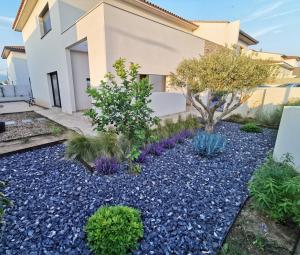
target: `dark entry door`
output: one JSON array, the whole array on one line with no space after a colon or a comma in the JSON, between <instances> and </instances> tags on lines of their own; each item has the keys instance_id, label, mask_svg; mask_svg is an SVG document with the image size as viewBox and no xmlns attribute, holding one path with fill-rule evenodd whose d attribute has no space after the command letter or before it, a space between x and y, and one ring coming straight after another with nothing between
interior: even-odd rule
<instances>
[{"instance_id":1,"label":"dark entry door","mask_svg":"<svg viewBox=\"0 0 300 255\"><path fill-rule=\"evenodd\" d=\"M51 87L52 85L53 98L54 106L57 107L61 107L61 102L59 86L57 72L52 72L54 73L50 73Z\"/></svg>"}]
</instances>

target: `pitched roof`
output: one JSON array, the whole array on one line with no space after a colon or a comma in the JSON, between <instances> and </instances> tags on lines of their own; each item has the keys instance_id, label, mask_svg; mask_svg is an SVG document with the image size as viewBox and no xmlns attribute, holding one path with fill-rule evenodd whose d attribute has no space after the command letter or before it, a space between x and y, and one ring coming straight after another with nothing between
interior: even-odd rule
<instances>
[{"instance_id":1,"label":"pitched roof","mask_svg":"<svg viewBox=\"0 0 300 255\"><path fill-rule=\"evenodd\" d=\"M6 59L10 53L10 52L14 52L25 53L25 47L23 46L4 46L1 56L4 59Z\"/></svg>"},{"instance_id":2,"label":"pitched roof","mask_svg":"<svg viewBox=\"0 0 300 255\"><path fill-rule=\"evenodd\" d=\"M295 60L300 61L300 56L294 56L282 55L282 58L285 59L297 59Z\"/></svg>"},{"instance_id":3,"label":"pitched roof","mask_svg":"<svg viewBox=\"0 0 300 255\"><path fill-rule=\"evenodd\" d=\"M162 11L166 13L167 14L171 15L185 22L190 23L190 24L195 26L195 24L193 22L186 19L176 14L161 7L147 0L137 0L145 3L146 3L146 4Z\"/></svg>"},{"instance_id":4,"label":"pitched roof","mask_svg":"<svg viewBox=\"0 0 300 255\"><path fill-rule=\"evenodd\" d=\"M162 12L167 15L171 16L187 24L194 29L194 30L198 28L198 26L192 22L181 17L155 4L154 4L147 0L130 0L135 2L140 3L147 5L147 6L157 10L158 11ZM22 28L17 28L17 24L21 17L24 9L26 5L30 0L22 0L21 1L21 2L15 19L12 27L14 30L21 31ZM38 0L34 0L34 1L31 0L32 2L36 2L32 4L31 3L31 8L33 8Z\"/></svg>"}]
</instances>

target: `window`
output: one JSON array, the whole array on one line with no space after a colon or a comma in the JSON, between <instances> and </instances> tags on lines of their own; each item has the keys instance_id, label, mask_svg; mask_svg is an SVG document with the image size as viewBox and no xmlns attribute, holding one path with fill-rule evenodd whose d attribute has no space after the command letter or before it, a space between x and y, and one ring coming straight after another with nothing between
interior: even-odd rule
<instances>
[{"instance_id":1,"label":"window","mask_svg":"<svg viewBox=\"0 0 300 255\"><path fill-rule=\"evenodd\" d=\"M50 30L51 32L51 22L49 8L48 4L47 4L41 13L39 17L40 27L41 29L41 33L42 37L48 33Z\"/></svg>"}]
</instances>

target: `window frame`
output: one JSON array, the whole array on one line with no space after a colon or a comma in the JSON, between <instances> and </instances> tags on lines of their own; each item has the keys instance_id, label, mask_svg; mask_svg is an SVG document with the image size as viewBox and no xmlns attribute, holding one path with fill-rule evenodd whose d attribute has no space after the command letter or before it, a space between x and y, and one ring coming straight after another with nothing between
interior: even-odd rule
<instances>
[{"instance_id":1,"label":"window frame","mask_svg":"<svg viewBox=\"0 0 300 255\"><path fill-rule=\"evenodd\" d=\"M49 4L47 3L43 9L38 17L39 21L41 35L41 39L47 35L52 29L52 25L50 13ZM48 14L49 18L48 16L50 27L46 32L45 27L45 15L46 15Z\"/></svg>"}]
</instances>

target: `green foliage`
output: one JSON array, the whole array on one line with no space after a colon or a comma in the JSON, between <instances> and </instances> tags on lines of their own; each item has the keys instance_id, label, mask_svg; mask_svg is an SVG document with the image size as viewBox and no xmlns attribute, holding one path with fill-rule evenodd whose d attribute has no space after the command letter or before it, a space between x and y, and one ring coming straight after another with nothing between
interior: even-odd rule
<instances>
[{"instance_id":1,"label":"green foliage","mask_svg":"<svg viewBox=\"0 0 300 255\"><path fill-rule=\"evenodd\" d=\"M106 206L100 208L89 218L85 228L88 244L93 253L97 255L125 255L138 247L138 240L143 237L143 226L140 213L137 209L124 206L114 206L106 207Z\"/></svg>"},{"instance_id":2,"label":"green foliage","mask_svg":"<svg viewBox=\"0 0 300 255\"><path fill-rule=\"evenodd\" d=\"M283 107L279 106L278 107L272 110L268 111L257 111L255 114L255 119L258 124L263 126L273 128L277 128L279 127L283 111Z\"/></svg>"},{"instance_id":3,"label":"green foliage","mask_svg":"<svg viewBox=\"0 0 300 255\"><path fill-rule=\"evenodd\" d=\"M247 101L250 96L251 89L255 88L257 85L262 84L267 80L274 75L276 67L267 61L254 59L249 56L241 54L234 50L224 49L206 56L197 58L183 60L179 65L175 74L170 75L172 84L182 87L187 87L189 92L187 96L194 108L199 111L201 117L201 121L205 126L205 131L212 133L216 123L222 119L242 104ZM220 108L222 113L215 117L215 113ZM201 93L207 91L207 97L204 99Z\"/></svg>"},{"instance_id":4,"label":"green foliage","mask_svg":"<svg viewBox=\"0 0 300 255\"><path fill-rule=\"evenodd\" d=\"M130 140L132 144L140 145L145 139L145 135L148 129L153 125L157 123L158 119L153 117L152 116L152 110L149 106L152 87L148 79L137 80L139 65L131 63L128 70L126 68L124 59L118 59L113 66L118 77L118 79L111 73L106 74L107 80L103 80L98 88L89 88L87 92L93 100L95 108L90 109L86 114L92 119L93 124L97 130L106 132L112 129L118 134L123 134ZM119 84L117 80L122 80Z\"/></svg>"},{"instance_id":5,"label":"green foliage","mask_svg":"<svg viewBox=\"0 0 300 255\"><path fill-rule=\"evenodd\" d=\"M244 125L240 127L240 130L247 132L257 133L261 133L262 131L262 130L259 126L258 127L256 123L252 122L245 124Z\"/></svg>"},{"instance_id":6,"label":"green foliage","mask_svg":"<svg viewBox=\"0 0 300 255\"><path fill-rule=\"evenodd\" d=\"M275 220L282 221L292 220L300 226L300 177L297 173L292 165L290 157L287 155L283 162L277 162L270 156L267 160L255 173L249 185L250 193L254 199L254 204L256 208L265 213Z\"/></svg>"},{"instance_id":7,"label":"green foliage","mask_svg":"<svg viewBox=\"0 0 300 255\"><path fill-rule=\"evenodd\" d=\"M198 118L194 116L191 115L187 116L185 120L180 116L179 117L176 123L172 121L174 120L170 119L165 119L163 123L164 124L158 124L156 129L151 130L149 134L147 135L153 140L147 141L149 142L154 142L163 139L168 138L184 130L194 130L198 128L200 128L200 124Z\"/></svg>"},{"instance_id":8,"label":"green foliage","mask_svg":"<svg viewBox=\"0 0 300 255\"><path fill-rule=\"evenodd\" d=\"M50 127L50 131L53 136L59 136L63 134L64 130L63 128L57 125L54 125Z\"/></svg>"},{"instance_id":9,"label":"green foliage","mask_svg":"<svg viewBox=\"0 0 300 255\"><path fill-rule=\"evenodd\" d=\"M231 115L230 116L226 118L226 122L227 121L243 124L246 124L250 122L254 122L256 120L250 117L245 117L240 114L233 114Z\"/></svg>"},{"instance_id":10,"label":"green foliage","mask_svg":"<svg viewBox=\"0 0 300 255\"><path fill-rule=\"evenodd\" d=\"M283 112L284 106L300 106L300 100L298 99L290 99L287 104L280 105L269 111L260 110L256 112L255 117L256 120L260 125L273 128L278 128L280 124L281 119Z\"/></svg>"},{"instance_id":11,"label":"green foliage","mask_svg":"<svg viewBox=\"0 0 300 255\"><path fill-rule=\"evenodd\" d=\"M11 203L9 199L2 193L3 188L4 190L5 184L3 181L0 181L0 235L1 233L2 226L3 224L3 220L4 212L7 207L11 205Z\"/></svg>"},{"instance_id":12,"label":"green foliage","mask_svg":"<svg viewBox=\"0 0 300 255\"><path fill-rule=\"evenodd\" d=\"M114 157L118 159L123 159L126 152L122 150L125 149L125 145L126 141L122 138L118 138L117 134L110 132L105 133L100 133L98 136L92 137L85 136L76 134L71 137L68 142L66 148L66 156L70 158L77 158L85 161L91 163L97 158L101 156L108 157Z\"/></svg>"},{"instance_id":13,"label":"green foliage","mask_svg":"<svg viewBox=\"0 0 300 255\"><path fill-rule=\"evenodd\" d=\"M209 89L213 92L217 93L217 96L222 95L236 91L242 91L257 87L257 85L262 84L273 75L275 67L271 65L268 61L254 59L249 56L242 54L240 54L236 51L225 48L212 54L195 58L183 60L178 67L176 75L173 74L171 78L174 83L180 86L188 86L192 91L201 92Z\"/></svg>"}]
</instances>

